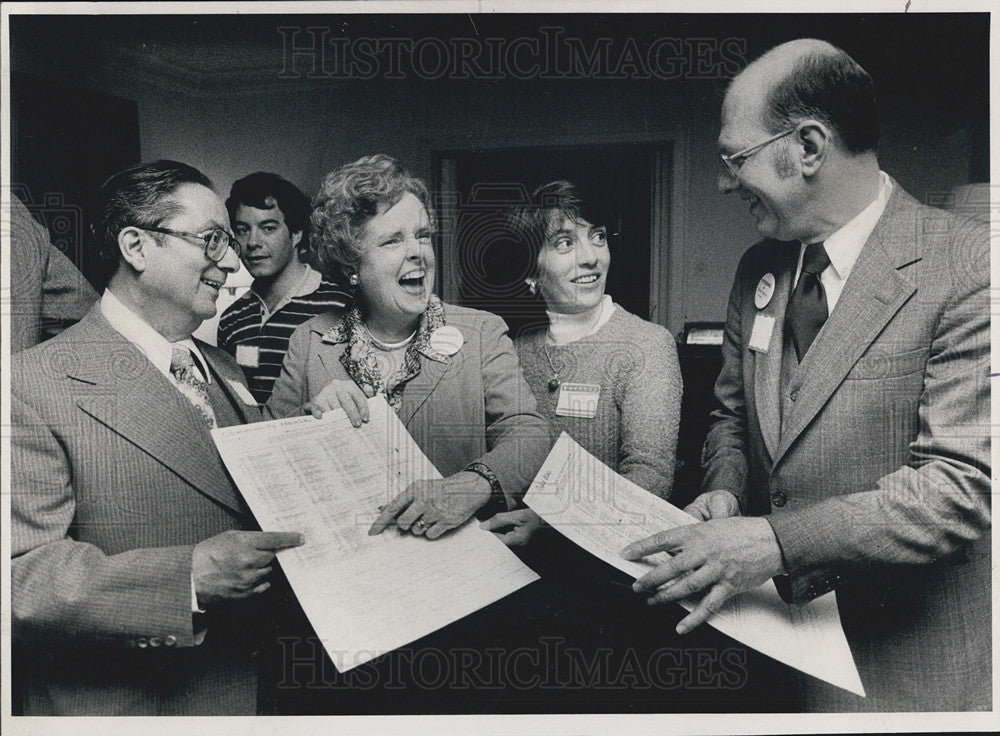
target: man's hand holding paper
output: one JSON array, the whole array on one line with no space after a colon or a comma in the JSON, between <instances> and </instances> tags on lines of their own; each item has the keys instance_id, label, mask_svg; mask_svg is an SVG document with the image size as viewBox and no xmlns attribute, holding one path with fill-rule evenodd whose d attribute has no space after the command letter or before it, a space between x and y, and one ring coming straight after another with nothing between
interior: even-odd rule
<instances>
[{"instance_id":1,"label":"man's hand holding paper","mask_svg":"<svg viewBox=\"0 0 1000 736\"><path fill-rule=\"evenodd\" d=\"M564 433L556 443L523 501L560 533L609 564L637 578L638 589L656 592L651 596L656 603L674 600L693 613L683 620L683 632L704 621L721 632L776 659L857 694L865 693L840 623L835 595L829 592L800 607L783 602L769 578L782 572L782 555L766 520L720 515L736 509L735 496L725 490L694 503L714 517L703 522L618 475ZM707 589L711 591L700 604L690 594Z\"/></svg>"},{"instance_id":2,"label":"man's hand holding paper","mask_svg":"<svg viewBox=\"0 0 1000 736\"><path fill-rule=\"evenodd\" d=\"M647 600L651 605L680 600L705 592L697 606L675 628L681 635L708 620L734 595L759 588L771 578L784 572L780 548L768 522L761 518L732 517L715 519L660 532L627 546L621 553L625 559L636 560L661 551L671 553L671 558L637 580L632 587L639 593L651 593Z\"/></svg>"},{"instance_id":3,"label":"man's hand holding paper","mask_svg":"<svg viewBox=\"0 0 1000 736\"><path fill-rule=\"evenodd\" d=\"M466 475L481 481L478 475L462 472L443 480L383 398L368 399L369 421L354 429L344 411L333 411L319 419L303 416L214 431L213 436L223 458L262 528L302 530L307 543L279 554L284 573L335 667L343 672L394 649L414 641L505 596L539 578L491 534L472 524L465 524L467 505L482 493L467 486ZM385 513L412 525L428 515L433 523L426 531L436 536L455 526L454 531L431 543L417 535L392 531L374 537L365 533L381 504ZM443 497L456 505L443 505Z\"/></svg>"},{"instance_id":4,"label":"man's hand holding paper","mask_svg":"<svg viewBox=\"0 0 1000 736\"><path fill-rule=\"evenodd\" d=\"M272 570L276 552L301 545L304 541L301 534L294 532L265 532L232 530L214 536L195 545L192 556L192 578L199 606L206 607L221 601L242 599L264 592L271 586L267 579Z\"/></svg>"}]
</instances>

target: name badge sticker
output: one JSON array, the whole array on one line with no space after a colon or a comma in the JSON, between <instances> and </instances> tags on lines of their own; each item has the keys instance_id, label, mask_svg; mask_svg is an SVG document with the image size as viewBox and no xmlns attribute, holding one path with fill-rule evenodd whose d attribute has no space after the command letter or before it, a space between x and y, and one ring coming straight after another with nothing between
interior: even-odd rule
<instances>
[{"instance_id":1,"label":"name badge sticker","mask_svg":"<svg viewBox=\"0 0 1000 736\"><path fill-rule=\"evenodd\" d=\"M591 384L565 383L561 385L555 413L560 416L583 418L594 418L596 414L600 392L600 386Z\"/></svg>"},{"instance_id":2,"label":"name badge sticker","mask_svg":"<svg viewBox=\"0 0 1000 736\"><path fill-rule=\"evenodd\" d=\"M768 352L774 327L775 319L774 317L761 314L757 314L755 317L748 347L757 352L764 353Z\"/></svg>"},{"instance_id":3,"label":"name badge sticker","mask_svg":"<svg viewBox=\"0 0 1000 736\"><path fill-rule=\"evenodd\" d=\"M228 384L244 404L251 406L259 406L259 404L250 392L248 388L238 381L227 379Z\"/></svg>"},{"instance_id":4,"label":"name badge sticker","mask_svg":"<svg viewBox=\"0 0 1000 736\"><path fill-rule=\"evenodd\" d=\"M244 367L255 368L259 368L259 347L255 345L238 344L236 347L236 359L238 364Z\"/></svg>"}]
</instances>

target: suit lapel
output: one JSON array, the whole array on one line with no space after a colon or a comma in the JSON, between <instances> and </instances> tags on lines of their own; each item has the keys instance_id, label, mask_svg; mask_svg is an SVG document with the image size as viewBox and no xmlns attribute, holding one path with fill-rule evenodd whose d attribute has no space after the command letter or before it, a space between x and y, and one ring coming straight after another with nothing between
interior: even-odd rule
<instances>
[{"instance_id":1,"label":"suit lapel","mask_svg":"<svg viewBox=\"0 0 1000 736\"><path fill-rule=\"evenodd\" d=\"M750 324L751 331L757 314L774 318L774 325L767 353L751 351L754 368L754 403L762 436L768 452L773 458L777 451L780 438L780 387L784 318L798 253L793 245L783 245L774 263L775 287L773 297L763 310L759 310L750 302L747 313L753 315ZM750 333L743 338L749 342Z\"/></svg>"},{"instance_id":2,"label":"suit lapel","mask_svg":"<svg viewBox=\"0 0 1000 736\"><path fill-rule=\"evenodd\" d=\"M423 355L419 357L420 371L406 383L402 401L397 412L398 419L406 426L435 389L454 363L463 359L461 351L444 362L434 360ZM344 364L343 356L346 349L346 343L340 343L341 350L334 354L319 348L315 355L326 374L322 382L324 385L335 377L345 375L351 379L349 370Z\"/></svg>"},{"instance_id":3,"label":"suit lapel","mask_svg":"<svg viewBox=\"0 0 1000 736\"><path fill-rule=\"evenodd\" d=\"M789 412L786 424L782 428L780 445L774 458L775 464L820 411L854 365L897 312L915 294L916 286L900 269L921 260L915 248L917 223L914 201L895 184L896 188L883 214L861 252L834 310L800 365L799 370L805 378L799 391L801 398Z\"/></svg>"},{"instance_id":4,"label":"suit lapel","mask_svg":"<svg viewBox=\"0 0 1000 736\"><path fill-rule=\"evenodd\" d=\"M247 514L247 509L224 470L207 429L177 389L128 341L112 328L98 311L95 318L89 320L89 330L81 335L77 364L67 371L70 378L91 383L98 388L94 395L80 398L77 403L79 408L150 455L202 493L240 514Z\"/></svg>"},{"instance_id":5,"label":"suit lapel","mask_svg":"<svg viewBox=\"0 0 1000 736\"><path fill-rule=\"evenodd\" d=\"M403 424L408 427L411 420L420 408L427 400L445 375L453 365L462 360L462 355L461 351L444 363L421 356L420 361L420 372L410 380L403 394L403 400L398 412L398 417Z\"/></svg>"},{"instance_id":6,"label":"suit lapel","mask_svg":"<svg viewBox=\"0 0 1000 736\"><path fill-rule=\"evenodd\" d=\"M223 392L235 410L242 423L253 423L261 420L260 410L255 407L248 406L232 387L231 381L239 382L239 377L234 375L216 358L214 353L203 344L198 344L202 354L208 363L209 369Z\"/></svg>"}]
</instances>

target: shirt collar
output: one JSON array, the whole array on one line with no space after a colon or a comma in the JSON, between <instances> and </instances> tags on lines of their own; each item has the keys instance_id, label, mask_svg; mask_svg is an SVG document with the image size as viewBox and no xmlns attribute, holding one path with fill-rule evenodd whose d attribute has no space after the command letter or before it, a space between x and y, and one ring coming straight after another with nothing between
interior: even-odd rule
<instances>
[{"instance_id":1,"label":"shirt collar","mask_svg":"<svg viewBox=\"0 0 1000 736\"><path fill-rule=\"evenodd\" d=\"M839 279L845 281L850 274L864 245L867 241L884 211L893 187L890 177L885 172L879 171L879 191L874 201L870 204L855 217L827 238L824 242L824 248ZM805 243L799 251L804 253Z\"/></svg>"},{"instance_id":2,"label":"shirt collar","mask_svg":"<svg viewBox=\"0 0 1000 736\"><path fill-rule=\"evenodd\" d=\"M302 276L296 284L278 303L275 308L271 313L277 312L292 299L309 295L316 291L320 287L322 280L322 275L317 271L307 264L305 264L305 270ZM266 308L264 300L254 288L252 283L250 291L261 303Z\"/></svg>"},{"instance_id":3,"label":"shirt collar","mask_svg":"<svg viewBox=\"0 0 1000 736\"><path fill-rule=\"evenodd\" d=\"M300 297L309 295L316 291L320 286L322 279L322 275L306 263L306 270L299 282L296 288L292 291L291 297Z\"/></svg>"},{"instance_id":4,"label":"shirt collar","mask_svg":"<svg viewBox=\"0 0 1000 736\"><path fill-rule=\"evenodd\" d=\"M178 345L186 348L192 353L206 383L211 380L205 359L193 340L189 337L174 343L169 342L138 314L116 297L110 288L106 288L101 298L100 307L102 314L113 328L145 355L159 372L165 376L170 377L170 367L173 348Z\"/></svg>"}]
</instances>

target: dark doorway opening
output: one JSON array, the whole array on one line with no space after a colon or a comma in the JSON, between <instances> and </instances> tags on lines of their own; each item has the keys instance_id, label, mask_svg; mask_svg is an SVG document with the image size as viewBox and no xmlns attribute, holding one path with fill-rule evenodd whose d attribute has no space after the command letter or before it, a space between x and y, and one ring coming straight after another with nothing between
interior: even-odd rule
<instances>
[{"instance_id":1,"label":"dark doorway opening","mask_svg":"<svg viewBox=\"0 0 1000 736\"><path fill-rule=\"evenodd\" d=\"M137 104L133 101L21 73L14 73L11 83L11 141L12 193L24 201L32 215L48 229L53 244L65 253L98 290L102 290L109 275L87 244L88 203L107 175L140 161L140 148Z\"/></svg>"}]
</instances>

